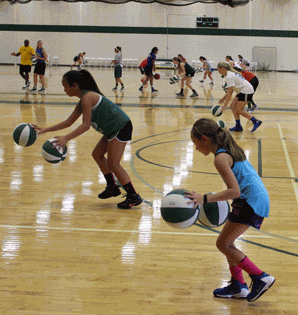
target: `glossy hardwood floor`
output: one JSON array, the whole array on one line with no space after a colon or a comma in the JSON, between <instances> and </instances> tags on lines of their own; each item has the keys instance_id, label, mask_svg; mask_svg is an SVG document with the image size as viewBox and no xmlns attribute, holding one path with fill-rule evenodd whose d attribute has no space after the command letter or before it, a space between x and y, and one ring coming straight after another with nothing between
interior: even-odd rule
<instances>
[{"instance_id":1,"label":"glossy hardwood floor","mask_svg":"<svg viewBox=\"0 0 298 315\"><path fill-rule=\"evenodd\" d=\"M236 244L260 268L276 277L276 284L254 304L243 300L214 299L212 291L228 282L231 277L225 257L216 249L215 242L221 228L208 229L196 224L187 230L174 230L161 219L160 205L163 195L175 188L191 189L203 193L222 190L225 185L213 166L213 158L196 152L190 138L190 130L194 122L201 117L211 117L210 109L223 95L221 79L215 71L215 86L209 86L208 78L203 86L198 82L202 77L202 72L196 75L193 83L199 94L199 98L191 99L189 91L184 98L179 99L174 96L179 90L178 85L169 85L168 78L174 74L168 70L160 70L161 78L153 86L160 91L153 96L148 87L142 95L138 91L141 75L136 69L124 69L123 80L127 88L122 92L113 92L114 81L112 69L89 68L103 93L110 99L120 105L131 118L134 126L133 141L127 145L122 164L130 174L133 184L145 201L133 210L119 210L116 205L123 197L99 200L96 195L105 188L105 181L90 154L100 137L93 129L68 143L68 159L57 165L48 164L41 156L41 145L53 136L65 134L66 130L39 136L35 144L24 149L13 142L12 134L15 126L23 121L44 126L52 125L68 117L77 101L65 95L61 83L62 76L69 68L52 68L47 70L47 93L42 95L22 91L23 82L16 68L1 66L0 97L0 177L0 208L1 212L0 235L1 244L0 261L1 265L0 292L1 314L40 314L44 315L85 314L119 314L124 315L143 314L200 314L233 315L264 314L271 315L297 314L298 256L297 206L298 200L297 116L298 106L297 73L257 73L261 85L254 98L259 107L254 115L264 122L255 133L251 133L252 124L242 117L243 133L234 136L262 178L271 198L271 216L265 220L260 231L250 229ZM221 117L230 128L234 124L231 110ZM249 285L251 280L245 273L245 279ZM70 130L79 125L79 120Z\"/></svg>"}]
</instances>

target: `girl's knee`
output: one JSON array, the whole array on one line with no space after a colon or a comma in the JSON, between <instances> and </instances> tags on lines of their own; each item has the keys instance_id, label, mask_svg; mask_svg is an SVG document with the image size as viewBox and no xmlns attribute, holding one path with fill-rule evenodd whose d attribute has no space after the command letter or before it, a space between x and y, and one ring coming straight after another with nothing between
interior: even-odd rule
<instances>
[{"instance_id":1,"label":"girl's knee","mask_svg":"<svg viewBox=\"0 0 298 315\"><path fill-rule=\"evenodd\" d=\"M228 249L231 244L227 241L229 240L219 237L218 238L216 242L216 246L219 251L224 252Z\"/></svg>"}]
</instances>

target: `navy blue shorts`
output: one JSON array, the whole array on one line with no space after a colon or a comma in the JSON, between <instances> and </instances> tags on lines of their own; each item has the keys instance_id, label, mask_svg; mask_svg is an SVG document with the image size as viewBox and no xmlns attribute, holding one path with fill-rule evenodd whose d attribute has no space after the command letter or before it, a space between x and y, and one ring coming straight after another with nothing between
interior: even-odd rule
<instances>
[{"instance_id":1,"label":"navy blue shorts","mask_svg":"<svg viewBox=\"0 0 298 315\"><path fill-rule=\"evenodd\" d=\"M228 220L234 223L239 223L251 226L259 230L261 226L264 219L264 217L262 217L256 214L252 208L246 201L245 199L235 199L232 204L232 212L229 213Z\"/></svg>"}]
</instances>

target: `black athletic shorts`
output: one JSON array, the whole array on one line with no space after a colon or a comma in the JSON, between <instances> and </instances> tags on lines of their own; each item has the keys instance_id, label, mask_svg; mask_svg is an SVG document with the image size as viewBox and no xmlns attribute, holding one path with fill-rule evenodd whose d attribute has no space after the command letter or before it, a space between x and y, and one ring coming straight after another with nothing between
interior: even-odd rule
<instances>
[{"instance_id":1,"label":"black athletic shorts","mask_svg":"<svg viewBox=\"0 0 298 315\"><path fill-rule=\"evenodd\" d=\"M245 199L235 199L232 204L232 212L230 212L228 216L228 220L234 223L239 223L251 226L259 230L261 226L264 219L264 217L262 217L256 214L252 208L246 201Z\"/></svg>"},{"instance_id":2,"label":"black athletic shorts","mask_svg":"<svg viewBox=\"0 0 298 315\"><path fill-rule=\"evenodd\" d=\"M34 70L35 75L36 74L43 75L45 74L45 70L46 66L44 62L40 63L36 63Z\"/></svg>"},{"instance_id":3,"label":"black athletic shorts","mask_svg":"<svg viewBox=\"0 0 298 315\"><path fill-rule=\"evenodd\" d=\"M141 73L143 76L145 72L143 67L139 67Z\"/></svg>"},{"instance_id":4,"label":"black athletic shorts","mask_svg":"<svg viewBox=\"0 0 298 315\"><path fill-rule=\"evenodd\" d=\"M73 60L75 63L79 58L79 56L75 56Z\"/></svg>"},{"instance_id":5,"label":"black athletic shorts","mask_svg":"<svg viewBox=\"0 0 298 315\"><path fill-rule=\"evenodd\" d=\"M240 93L235 96L238 98L238 101L246 101L251 102L253 98L253 94L246 94Z\"/></svg>"},{"instance_id":6,"label":"black athletic shorts","mask_svg":"<svg viewBox=\"0 0 298 315\"><path fill-rule=\"evenodd\" d=\"M116 65L114 68L114 78L121 78L122 76L122 66L120 65Z\"/></svg>"},{"instance_id":7,"label":"black athletic shorts","mask_svg":"<svg viewBox=\"0 0 298 315\"><path fill-rule=\"evenodd\" d=\"M254 90L255 92L259 84L259 81L257 77L254 77L248 82L253 86Z\"/></svg>"},{"instance_id":8,"label":"black athletic shorts","mask_svg":"<svg viewBox=\"0 0 298 315\"><path fill-rule=\"evenodd\" d=\"M110 141L116 138L120 141L123 142L127 142L131 140L132 139L132 135L133 127L131 121L129 121L113 138L107 140Z\"/></svg>"},{"instance_id":9,"label":"black athletic shorts","mask_svg":"<svg viewBox=\"0 0 298 315\"><path fill-rule=\"evenodd\" d=\"M153 67L151 66L147 66L144 68L144 72L146 76L152 76L153 74Z\"/></svg>"},{"instance_id":10,"label":"black athletic shorts","mask_svg":"<svg viewBox=\"0 0 298 315\"><path fill-rule=\"evenodd\" d=\"M30 73L31 71L31 65L20 65L20 73Z\"/></svg>"}]
</instances>

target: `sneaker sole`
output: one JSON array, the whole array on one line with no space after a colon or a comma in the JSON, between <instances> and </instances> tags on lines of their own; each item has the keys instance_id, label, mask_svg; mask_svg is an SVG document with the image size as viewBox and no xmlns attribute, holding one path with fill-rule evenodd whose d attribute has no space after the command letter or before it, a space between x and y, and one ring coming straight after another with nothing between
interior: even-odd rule
<instances>
[{"instance_id":1,"label":"sneaker sole","mask_svg":"<svg viewBox=\"0 0 298 315\"><path fill-rule=\"evenodd\" d=\"M118 205L116 206L120 209L131 209L132 207L140 205L143 201L142 198L141 200L131 205L130 203L129 206L130 207L119 207Z\"/></svg>"},{"instance_id":2,"label":"sneaker sole","mask_svg":"<svg viewBox=\"0 0 298 315\"><path fill-rule=\"evenodd\" d=\"M264 287L262 291L260 291L260 293L258 295L251 299L246 299L250 302L253 302L257 300L259 298L267 291L271 288L274 283L275 283L276 279L274 278L273 282L267 287L267 285Z\"/></svg>"},{"instance_id":3,"label":"sneaker sole","mask_svg":"<svg viewBox=\"0 0 298 315\"><path fill-rule=\"evenodd\" d=\"M224 298L229 299L227 298L234 299L247 299L247 295L249 294L248 292L246 296L238 296L240 297L233 295L229 295L225 296L215 295L214 293L214 297L220 298Z\"/></svg>"}]
</instances>

